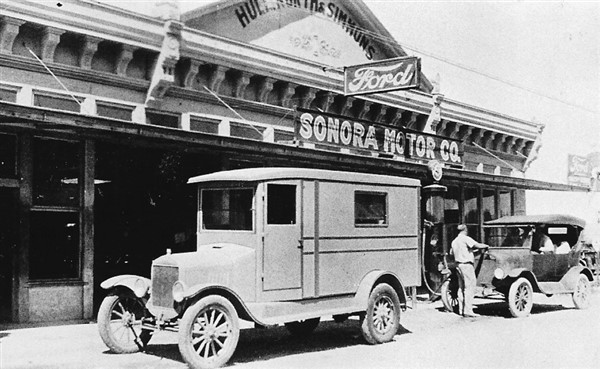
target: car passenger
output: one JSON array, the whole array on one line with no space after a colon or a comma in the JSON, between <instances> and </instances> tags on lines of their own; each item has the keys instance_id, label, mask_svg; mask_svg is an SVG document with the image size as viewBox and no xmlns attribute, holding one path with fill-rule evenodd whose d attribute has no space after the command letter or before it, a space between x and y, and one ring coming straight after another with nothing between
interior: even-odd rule
<instances>
[{"instance_id":1,"label":"car passenger","mask_svg":"<svg viewBox=\"0 0 600 369\"><path fill-rule=\"evenodd\" d=\"M556 254L568 254L570 251L570 246L568 242L566 241L562 241L556 250Z\"/></svg>"},{"instance_id":2,"label":"car passenger","mask_svg":"<svg viewBox=\"0 0 600 369\"><path fill-rule=\"evenodd\" d=\"M552 253L555 251L555 247L551 239L543 232L541 228L536 227L533 236L532 245L532 251L540 253Z\"/></svg>"}]
</instances>

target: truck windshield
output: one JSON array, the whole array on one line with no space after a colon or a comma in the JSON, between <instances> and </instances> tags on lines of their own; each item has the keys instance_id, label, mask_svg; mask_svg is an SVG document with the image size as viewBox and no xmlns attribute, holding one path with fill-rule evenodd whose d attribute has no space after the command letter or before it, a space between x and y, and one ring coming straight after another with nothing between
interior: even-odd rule
<instances>
[{"instance_id":1,"label":"truck windshield","mask_svg":"<svg viewBox=\"0 0 600 369\"><path fill-rule=\"evenodd\" d=\"M252 212L253 198L254 190L250 188L244 189L204 189L201 193L201 203L202 225L203 229L210 230L252 230L253 221Z\"/></svg>"}]
</instances>

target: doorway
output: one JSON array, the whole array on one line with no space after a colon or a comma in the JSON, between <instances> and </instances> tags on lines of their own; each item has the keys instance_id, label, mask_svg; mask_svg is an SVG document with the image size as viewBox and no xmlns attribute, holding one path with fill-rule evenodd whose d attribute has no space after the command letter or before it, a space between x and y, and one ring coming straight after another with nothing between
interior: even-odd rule
<instances>
[{"instance_id":1,"label":"doorway","mask_svg":"<svg viewBox=\"0 0 600 369\"><path fill-rule=\"evenodd\" d=\"M12 322L13 304L14 279L15 263L15 253L17 240L18 218L18 210L17 205L18 193L18 189L0 187L0 322Z\"/></svg>"}]
</instances>

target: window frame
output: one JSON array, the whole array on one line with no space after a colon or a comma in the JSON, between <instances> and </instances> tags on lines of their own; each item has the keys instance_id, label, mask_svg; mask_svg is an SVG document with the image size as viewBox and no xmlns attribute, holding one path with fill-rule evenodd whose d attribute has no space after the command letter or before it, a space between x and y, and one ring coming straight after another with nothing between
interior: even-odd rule
<instances>
[{"instance_id":1,"label":"window frame","mask_svg":"<svg viewBox=\"0 0 600 369\"><path fill-rule=\"evenodd\" d=\"M291 225L295 226L299 223L298 214L298 185L291 183L266 183L266 196L265 219L266 225L271 226L287 226ZM271 194L270 186L277 186L294 187L294 194L293 198L294 202L293 215L293 223L271 223L269 218L270 210L269 211L270 199L270 192Z\"/></svg>"},{"instance_id":2,"label":"window frame","mask_svg":"<svg viewBox=\"0 0 600 369\"><path fill-rule=\"evenodd\" d=\"M244 184L243 186L233 186L235 185L219 187L199 187L198 192L198 213L197 228L198 232L231 232L254 233L256 230L256 204L257 186ZM204 217L204 212L202 206L203 191L230 191L232 190L250 190L252 193L252 202L250 210L251 218L251 229L209 229L205 228Z\"/></svg>"},{"instance_id":3,"label":"window frame","mask_svg":"<svg viewBox=\"0 0 600 369\"><path fill-rule=\"evenodd\" d=\"M389 192L385 191L358 190L357 190L355 190L353 194L353 202L354 228L385 228L389 227L390 222L389 215ZM357 195L380 195L384 197L384 223L380 224L375 224L367 223L365 224L356 222L358 221L357 213Z\"/></svg>"}]
</instances>

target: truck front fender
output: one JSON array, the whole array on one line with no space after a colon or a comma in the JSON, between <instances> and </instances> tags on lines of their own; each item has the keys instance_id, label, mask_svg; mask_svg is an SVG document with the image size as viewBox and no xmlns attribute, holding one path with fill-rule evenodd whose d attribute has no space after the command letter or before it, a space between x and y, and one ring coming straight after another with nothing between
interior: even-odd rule
<instances>
[{"instance_id":1,"label":"truck front fender","mask_svg":"<svg viewBox=\"0 0 600 369\"><path fill-rule=\"evenodd\" d=\"M240 318L253 321L261 325L266 325L257 318L250 310L243 301L239 294L227 287L221 285L209 284L198 284L200 285L195 285L188 288L183 293L186 309L200 299L205 296L213 294L222 296L228 299L234 306Z\"/></svg>"},{"instance_id":2,"label":"truck front fender","mask_svg":"<svg viewBox=\"0 0 600 369\"><path fill-rule=\"evenodd\" d=\"M144 290L147 292L149 289L151 284L151 280L147 278L135 275L119 275L110 278L102 282L100 285L103 289L108 290L120 286L125 287L135 293L137 287L138 290Z\"/></svg>"},{"instance_id":3,"label":"truck front fender","mask_svg":"<svg viewBox=\"0 0 600 369\"><path fill-rule=\"evenodd\" d=\"M380 270L374 270L365 275L360 283L355 296L356 305L363 310L367 306L369 297L371 292L376 285L380 283L387 283L395 290L398 295L403 310L406 306L406 296L403 284L401 282L399 277L395 274L391 272Z\"/></svg>"}]
</instances>

